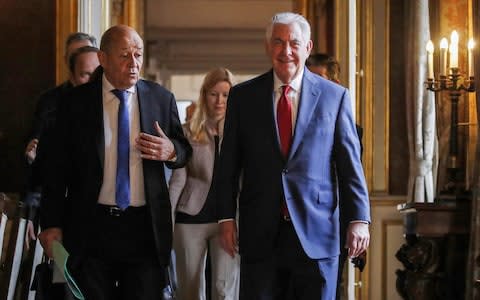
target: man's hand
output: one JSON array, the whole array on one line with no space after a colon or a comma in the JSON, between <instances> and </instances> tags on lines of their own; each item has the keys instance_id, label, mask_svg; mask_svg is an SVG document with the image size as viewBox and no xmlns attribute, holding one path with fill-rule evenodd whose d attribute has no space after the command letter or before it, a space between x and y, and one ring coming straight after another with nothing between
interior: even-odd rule
<instances>
[{"instance_id":1,"label":"man's hand","mask_svg":"<svg viewBox=\"0 0 480 300\"><path fill-rule=\"evenodd\" d=\"M220 242L223 249L233 258L235 257L236 252L238 252L237 237L237 233L236 224L234 220L230 220L219 223L220 231Z\"/></svg>"},{"instance_id":2,"label":"man's hand","mask_svg":"<svg viewBox=\"0 0 480 300\"><path fill-rule=\"evenodd\" d=\"M31 163L35 160L36 156L36 152L39 141L38 139L32 139L28 144L25 151L25 154L29 162Z\"/></svg>"},{"instance_id":3,"label":"man's hand","mask_svg":"<svg viewBox=\"0 0 480 300\"><path fill-rule=\"evenodd\" d=\"M26 250L29 250L30 248L30 240L34 241L35 239L36 241L36 236L34 226L32 221L30 220L28 220L26 232L25 237L25 244Z\"/></svg>"},{"instance_id":4,"label":"man's hand","mask_svg":"<svg viewBox=\"0 0 480 300\"><path fill-rule=\"evenodd\" d=\"M144 133L140 133L136 140L136 147L141 153L141 157L145 159L161 161L166 161L170 160L175 157L175 150L173 144L160 127L157 120L154 125L157 132L159 136L156 136Z\"/></svg>"},{"instance_id":5,"label":"man's hand","mask_svg":"<svg viewBox=\"0 0 480 300\"><path fill-rule=\"evenodd\" d=\"M346 243L345 247L348 248L348 256L351 258L357 257L367 249L369 245L370 236L369 231L369 225L365 223L361 222L354 222L349 224L347 231Z\"/></svg>"},{"instance_id":6,"label":"man's hand","mask_svg":"<svg viewBox=\"0 0 480 300\"><path fill-rule=\"evenodd\" d=\"M42 231L39 235L38 237L43 248L45 253L46 253L49 258L53 258L52 248L52 244L54 240L61 242L63 237L62 231L61 229L56 227L52 227Z\"/></svg>"}]
</instances>

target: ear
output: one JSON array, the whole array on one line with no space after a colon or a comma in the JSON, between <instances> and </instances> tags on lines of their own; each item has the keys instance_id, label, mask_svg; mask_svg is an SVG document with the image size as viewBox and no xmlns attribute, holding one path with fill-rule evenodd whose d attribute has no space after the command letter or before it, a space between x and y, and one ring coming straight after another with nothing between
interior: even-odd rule
<instances>
[{"instance_id":1,"label":"ear","mask_svg":"<svg viewBox=\"0 0 480 300\"><path fill-rule=\"evenodd\" d=\"M76 82L75 78L74 74L75 75L73 72L69 71L69 76L70 80L73 85L73 86L77 86L77 82Z\"/></svg>"},{"instance_id":2,"label":"ear","mask_svg":"<svg viewBox=\"0 0 480 300\"><path fill-rule=\"evenodd\" d=\"M106 64L107 59L106 58L107 54L103 51L101 50L97 52L97 56L100 64L104 69Z\"/></svg>"},{"instance_id":3,"label":"ear","mask_svg":"<svg viewBox=\"0 0 480 300\"><path fill-rule=\"evenodd\" d=\"M310 39L307 43L307 50L309 56L313 48L313 41L311 40Z\"/></svg>"}]
</instances>

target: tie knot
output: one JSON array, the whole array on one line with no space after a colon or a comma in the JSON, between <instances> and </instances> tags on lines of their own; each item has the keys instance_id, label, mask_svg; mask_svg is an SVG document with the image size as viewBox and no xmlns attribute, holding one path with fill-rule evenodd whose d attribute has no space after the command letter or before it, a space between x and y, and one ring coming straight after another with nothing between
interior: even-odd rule
<instances>
[{"instance_id":1,"label":"tie knot","mask_svg":"<svg viewBox=\"0 0 480 300\"><path fill-rule=\"evenodd\" d=\"M128 97L128 91L126 90L113 89L111 92L122 102L126 102L126 101Z\"/></svg>"},{"instance_id":2,"label":"tie knot","mask_svg":"<svg viewBox=\"0 0 480 300\"><path fill-rule=\"evenodd\" d=\"M282 88L282 94L286 97L287 97L290 90L291 90L291 86L289 85L283 85Z\"/></svg>"}]
</instances>

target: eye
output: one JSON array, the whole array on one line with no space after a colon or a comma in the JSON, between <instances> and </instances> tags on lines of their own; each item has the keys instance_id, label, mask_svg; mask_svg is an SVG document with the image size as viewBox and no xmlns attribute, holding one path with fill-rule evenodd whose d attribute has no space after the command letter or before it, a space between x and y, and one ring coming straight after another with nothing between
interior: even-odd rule
<instances>
[{"instance_id":1,"label":"eye","mask_svg":"<svg viewBox=\"0 0 480 300\"><path fill-rule=\"evenodd\" d=\"M274 39L272 43L274 44L272 45L277 45L275 46L282 45L283 44L282 40L278 39Z\"/></svg>"},{"instance_id":2,"label":"eye","mask_svg":"<svg viewBox=\"0 0 480 300\"><path fill-rule=\"evenodd\" d=\"M291 46L293 47L297 47L297 48L301 46L301 42L298 40L294 40L291 42Z\"/></svg>"},{"instance_id":3,"label":"eye","mask_svg":"<svg viewBox=\"0 0 480 300\"><path fill-rule=\"evenodd\" d=\"M138 58L142 56L142 53L135 53L135 57Z\"/></svg>"}]
</instances>

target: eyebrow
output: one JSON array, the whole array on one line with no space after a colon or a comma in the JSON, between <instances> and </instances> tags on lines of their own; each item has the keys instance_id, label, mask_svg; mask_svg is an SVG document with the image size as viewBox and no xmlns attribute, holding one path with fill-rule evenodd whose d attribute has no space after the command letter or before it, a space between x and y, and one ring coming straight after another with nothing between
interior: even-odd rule
<instances>
[{"instance_id":1,"label":"eyebrow","mask_svg":"<svg viewBox=\"0 0 480 300\"><path fill-rule=\"evenodd\" d=\"M143 50L143 47L140 47L134 46L132 47L138 50ZM120 49L122 50L122 51L131 49L131 47L125 47Z\"/></svg>"}]
</instances>

